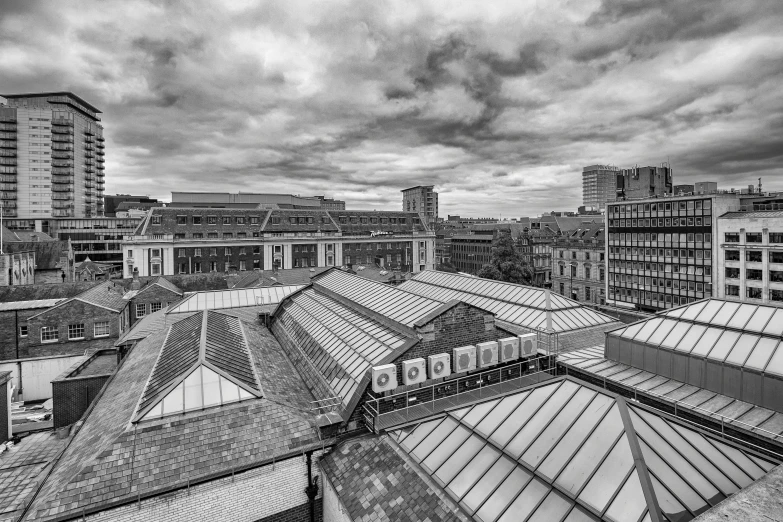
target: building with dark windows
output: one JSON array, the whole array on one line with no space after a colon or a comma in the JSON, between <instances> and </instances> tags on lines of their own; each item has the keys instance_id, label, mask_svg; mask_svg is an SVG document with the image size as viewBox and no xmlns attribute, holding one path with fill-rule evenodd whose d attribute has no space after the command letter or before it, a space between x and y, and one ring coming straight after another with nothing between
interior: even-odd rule
<instances>
[{"instance_id":1,"label":"building with dark windows","mask_svg":"<svg viewBox=\"0 0 783 522\"><path fill-rule=\"evenodd\" d=\"M473 274L477 274L483 266L490 263L492 258L492 245L495 235L491 232L489 233L467 234L454 234L451 238L451 263L458 271Z\"/></svg>"},{"instance_id":2,"label":"building with dark windows","mask_svg":"<svg viewBox=\"0 0 783 522\"><path fill-rule=\"evenodd\" d=\"M0 196L3 202L3 213L5 217L29 219L37 221L49 218L88 218L104 215L104 137L99 115L101 111L71 92L50 92L45 93L0 95Z\"/></svg>"},{"instance_id":3,"label":"building with dark windows","mask_svg":"<svg viewBox=\"0 0 783 522\"><path fill-rule=\"evenodd\" d=\"M605 252L605 224L594 224L585 228L577 229L557 238L552 245L552 290L562 295L567 295L573 300L596 304L605 304L605 283L606 275Z\"/></svg>"},{"instance_id":4,"label":"building with dark windows","mask_svg":"<svg viewBox=\"0 0 783 522\"><path fill-rule=\"evenodd\" d=\"M403 196L403 203L402 210L406 212L415 212L419 214L424 222L429 226L434 227L438 220L438 193L434 191L434 186L418 186L402 190Z\"/></svg>"},{"instance_id":5,"label":"building with dark windows","mask_svg":"<svg viewBox=\"0 0 783 522\"><path fill-rule=\"evenodd\" d=\"M685 196L645 199L607 204L607 302L621 306L632 306L643 311L657 311L712 296L718 250L716 235L719 215L740 209L740 194L714 194L706 196Z\"/></svg>"},{"instance_id":6,"label":"building with dark windows","mask_svg":"<svg viewBox=\"0 0 783 522\"><path fill-rule=\"evenodd\" d=\"M582 178L583 186L583 206L597 209L604 210L607 202L614 201L616 194L617 175L619 171L619 167L608 165L592 165L583 168Z\"/></svg>"},{"instance_id":7,"label":"building with dark windows","mask_svg":"<svg viewBox=\"0 0 783 522\"><path fill-rule=\"evenodd\" d=\"M718 226L717 241L719 250L716 259L716 297L740 300L751 303L783 302L783 211L747 211L745 212L729 212L718 217Z\"/></svg>"},{"instance_id":8,"label":"building with dark windows","mask_svg":"<svg viewBox=\"0 0 783 522\"><path fill-rule=\"evenodd\" d=\"M146 196L137 196L126 194L118 194L114 195L104 195L105 216L110 217L114 217L119 207L122 203L127 203L126 208L143 208L145 207L163 205L157 199Z\"/></svg>"},{"instance_id":9,"label":"building with dark windows","mask_svg":"<svg viewBox=\"0 0 783 522\"><path fill-rule=\"evenodd\" d=\"M238 271L370 265L411 272L434 268L434 234L420 219L418 214L401 212L299 210L176 208L152 208L132 235L127 235L123 243L124 277L130 277L136 268L141 276L148 276Z\"/></svg>"},{"instance_id":10,"label":"building with dark windows","mask_svg":"<svg viewBox=\"0 0 783 522\"><path fill-rule=\"evenodd\" d=\"M671 195L673 190L672 171L669 165L665 163L658 167L637 167L620 170L616 177L617 181L616 186L616 195L615 200L620 201L630 199L644 198L656 196Z\"/></svg>"}]
</instances>

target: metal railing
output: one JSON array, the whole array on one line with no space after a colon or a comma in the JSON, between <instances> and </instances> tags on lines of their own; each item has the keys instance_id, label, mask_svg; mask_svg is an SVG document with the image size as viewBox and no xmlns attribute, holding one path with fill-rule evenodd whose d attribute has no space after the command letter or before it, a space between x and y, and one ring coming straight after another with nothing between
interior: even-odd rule
<instances>
[{"instance_id":1,"label":"metal railing","mask_svg":"<svg viewBox=\"0 0 783 522\"><path fill-rule=\"evenodd\" d=\"M330 397L329 398L311 401L310 411L317 414L330 413L338 411L338 409L342 409L342 398L338 396Z\"/></svg>"},{"instance_id":2,"label":"metal railing","mask_svg":"<svg viewBox=\"0 0 783 522\"><path fill-rule=\"evenodd\" d=\"M522 388L554 377L555 369L553 357L544 355L519 360L514 363L471 374L442 381L383 397L366 400L363 406L363 415L365 424L369 430L375 433L393 426L408 423L443 411L447 408L456 407L489 398L497 397Z\"/></svg>"}]
</instances>

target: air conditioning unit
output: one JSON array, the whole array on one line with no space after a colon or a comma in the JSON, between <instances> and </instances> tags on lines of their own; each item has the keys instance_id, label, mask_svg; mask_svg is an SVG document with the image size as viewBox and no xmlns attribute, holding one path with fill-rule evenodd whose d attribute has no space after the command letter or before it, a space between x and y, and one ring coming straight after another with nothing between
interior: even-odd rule
<instances>
[{"instance_id":1,"label":"air conditioning unit","mask_svg":"<svg viewBox=\"0 0 783 522\"><path fill-rule=\"evenodd\" d=\"M396 366L393 364L388 364L375 367L372 368L372 390L376 393L381 393L393 390L398 386L397 379Z\"/></svg>"},{"instance_id":2,"label":"air conditioning unit","mask_svg":"<svg viewBox=\"0 0 783 522\"><path fill-rule=\"evenodd\" d=\"M423 382L427 379L425 368L426 363L424 358L419 358L415 359L409 360L402 362L402 373L403 383L406 385L418 384Z\"/></svg>"},{"instance_id":3,"label":"air conditioning unit","mask_svg":"<svg viewBox=\"0 0 783 522\"><path fill-rule=\"evenodd\" d=\"M527 333L529 334L519 335L520 349L520 356L525 357L537 354L537 334L533 333Z\"/></svg>"},{"instance_id":4,"label":"air conditioning unit","mask_svg":"<svg viewBox=\"0 0 783 522\"><path fill-rule=\"evenodd\" d=\"M477 357L478 367L483 369L498 364L498 341L489 341L477 344Z\"/></svg>"},{"instance_id":5,"label":"air conditioning unit","mask_svg":"<svg viewBox=\"0 0 783 522\"><path fill-rule=\"evenodd\" d=\"M504 362L512 361L518 359L520 354L520 339L517 337L510 337L502 339L498 340L499 348L499 361Z\"/></svg>"},{"instance_id":6,"label":"air conditioning unit","mask_svg":"<svg viewBox=\"0 0 783 522\"><path fill-rule=\"evenodd\" d=\"M449 376L451 373L451 355L447 353L428 356L428 373L430 379L441 378Z\"/></svg>"},{"instance_id":7,"label":"air conditioning unit","mask_svg":"<svg viewBox=\"0 0 783 522\"><path fill-rule=\"evenodd\" d=\"M476 347L471 345L472 346L466 346L453 349L453 373L460 373L470 371L476 369Z\"/></svg>"}]
</instances>

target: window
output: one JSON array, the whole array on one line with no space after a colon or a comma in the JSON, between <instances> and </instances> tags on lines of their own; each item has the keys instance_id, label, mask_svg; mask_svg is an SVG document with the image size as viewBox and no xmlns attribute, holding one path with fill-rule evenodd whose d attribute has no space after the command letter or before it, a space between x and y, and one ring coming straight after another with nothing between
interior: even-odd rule
<instances>
[{"instance_id":1,"label":"window","mask_svg":"<svg viewBox=\"0 0 783 522\"><path fill-rule=\"evenodd\" d=\"M186 257L186 253L184 248L180 248L179 250L178 248L178 257Z\"/></svg>"},{"instance_id":2,"label":"window","mask_svg":"<svg viewBox=\"0 0 783 522\"><path fill-rule=\"evenodd\" d=\"M195 225L202 225L202 216L192 216L192 224Z\"/></svg>"},{"instance_id":3,"label":"window","mask_svg":"<svg viewBox=\"0 0 783 522\"><path fill-rule=\"evenodd\" d=\"M59 336L59 332L57 327L41 327L41 342L54 342L58 341Z\"/></svg>"},{"instance_id":4,"label":"window","mask_svg":"<svg viewBox=\"0 0 783 522\"><path fill-rule=\"evenodd\" d=\"M110 334L110 330L109 321L96 321L94 324L94 337L105 337Z\"/></svg>"},{"instance_id":5,"label":"window","mask_svg":"<svg viewBox=\"0 0 783 522\"><path fill-rule=\"evenodd\" d=\"M761 243L762 241L762 233L747 233L745 234L746 238L746 243Z\"/></svg>"},{"instance_id":6,"label":"window","mask_svg":"<svg viewBox=\"0 0 783 522\"><path fill-rule=\"evenodd\" d=\"M187 223L187 216L182 215L178 215L177 217L176 215L176 224L179 225L186 225Z\"/></svg>"},{"instance_id":7,"label":"window","mask_svg":"<svg viewBox=\"0 0 783 522\"><path fill-rule=\"evenodd\" d=\"M146 315L146 304L142 303L137 303L136 306L136 317L138 318L142 317Z\"/></svg>"},{"instance_id":8,"label":"window","mask_svg":"<svg viewBox=\"0 0 783 522\"><path fill-rule=\"evenodd\" d=\"M127 253L127 257L129 258L133 258L133 250L128 250Z\"/></svg>"},{"instance_id":9,"label":"window","mask_svg":"<svg viewBox=\"0 0 783 522\"><path fill-rule=\"evenodd\" d=\"M740 277L740 268L726 267L725 272L725 277L727 278L731 278L735 279Z\"/></svg>"},{"instance_id":10,"label":"window","mask_svg":"<svg viewBox=\"0 0 783 522\"><path fill-rule=\"evenodd\" d=\"M762 299L762 290L761 288L751 287L746 287L746 297L750 299Z\"/></svg>"},{"instance_id":11,"label":"window","mask_svg":"<svg viewBox=\"0 0 783 522\"><path fill-rule=\"evenodd\" d=\"M151 249L151 250L150 254L152 258L160 258L161 256L161 250L159 249Z\"/></svg>"},{"instance_id":12,"label":"window","mask_svg":"<svg viewBox=\"0 0 783 522\"><path fill-rule=\"evenodd\" d=\"M253 254L260 254L261 252L261 247L259 246L253 246Z\"/></svg>"},{"instance_id":13,"label":"window","mask_svg":"<svg viewBox=\"0 0 783 522\"><path fill-rule=\"evenodd\" d=\"M153 215L151 221L153 225L160 225L161 223L161 216L159 215Z\"/></svg>"},{"instance_id":14,"label":"window","mask_svg":"<svg viewBox=\"0 0 783 522\"><path fill-rule=\"evenodd\" d=\"M771 301L783 301L783 290L780 290L770 289L769 293L769 297Z\"/></svg>"},{"instance_id":15,"label":"window","mask_svg":"<svg viewBox=\"0 0 783 522\"><path fill-rule=\"evenodd\" d=\"M589 287L585 287L585 300L588 301L591 299L591 288Z\"/></svg>"},{"instance_id":16,"label":"window","mask_svg":"<svg viewBox=\"0 0 783 522\"><path fill-rule=\"evenodd\" d=\"M573 265L571 265L570 268L570 273L571 277L576 277L577 275L577 267Z\"/></svg>"},{"instance_id":17,"label":"window","mask_svg":"<svg viewBox=\"0 0 783 522\"><path fill-rule=\"evenodd\" d=\"M279 225L280 223L280 217L278 216L272 216L270 219L271 224L274 225Z\"/></svg>"},{"instance_id":18,"label":"window","mask_svg":"<svg viewBox=\"0 0 783 522\"><path fill-rule=\"evenodd\" d=\"M19 326L19 337L23 337L23 338L28 336L28 326L26 325L23 325Z\"/></svg>"},{"instance_id":19,"label":"window","mask_svg":"<svg viewBox=\"0 0 783 522\"><path fill-rule=\"evenodd\" d=\"M761 281L762 281L763 277L763 271L758 269L746 269L746 279L750 280Z\"/></svg>"},{"instance_id":20,"label":"window","mask_svg":"<svg viewBox=\"0 0 783 522\"><path fill-rule=\"evenodd\" d=\"M239 264L239 270L244 271L246 270L246 262L245 260L241 260Z\"/></svg>"},{"instance_id":21,"label":"window","mask_svg":"<svg viewBox=\"0 0 783 522\"><path fill-rule=\"evenodd\" d=\"M735 250L726 250L725 253L725 260L728 261L738 261L740 260L739 251Z\"/></svg>"},{"instance_id":22,"label":"window","mask_svg":"<svg viewBox=\"0 0 783 522\"><path fill-rule=\"evenodd\" d=\"M187 272L187 263L179 263L178 266L178 273L181 274L186 274Z\"/></svg>"},{"instance_id":23,"label":"window","mask_svg":"<svg viewBox=\"0 0 783 522\"><path fill-rule=\"evenodd\" d=\"M209 216L208 215L207 220L208 225L216 225L217 223L217 216Z\"/></svg>"},{"instance_id":24,"label":"window","mask_svg":"<svg viewBox=\"0 0 783 522\"><path fill-rule=\"evenodd\" d=\"M212 247L211 249L210 247L210 256L217 256L217 249L216 247Z\"/></svg>"},{"instance_id":25,"label":"window","mask_svg":"<svg viewBox=\"0 0 783 522\"><path fill-rule=\"evenodd\" d=\"M777 251L770 251L769 254L769 262L772 263L783 263L783 252Z\"/></svg>"},{"instance_id":26,"label":"window","mask_svg":"<svg viewBox=\"0 0 783 522\"><path fill-rule=\"evenodd\" d=\"M85 331L85 327L83 323L74 324L68 325L68 340L78 340L84 338Z\"/></svg>"},{"instance_id":27,"label":"window","mask_svg":"<svg viewBox=\"0 0 783 522\"><path fill-rule=\"evenodd\" d=\"M200 248L195 248L194 251L194 255L195 257L199 257L202 255L201 252L202 249Z\"/></svg>"},{"instance_id":28,"label":"window","mask_svg":"<svg viewBox=\"0 0 783 522\"><path fill-rule=\"evenodd\" d=\"M751 262L762 262L762 251L754 250L748 250L744 253L746 253L746 261Z\"/></svg>"},{"instance_id":29,"label":"window","mask_svg":"<svg viewBox=\"0 0 783 522\"><path fill-rule=\"evenodd\" d=\"M590 254L589 250L588 252L587 250L585 253L585 260L589 260L591 259Z\"/></svg>"},{"instance_id":30,"label":"window","mask_svg":"<svg viewBox=\"0 0 783 522\"><path fill-rule=\"evenodd\" d=\"M231 247L225 247L224 250L224 255L227 256L231 256L232 252L232 251Z\"/></svg>"},{"instance_id":31,"label":"window","mask_svg":"<svg viewBox=\"0 0 783 522\"><path fill-rule=\"evenodd\" d=\"M223 216L222 219L222 224L225 225L230 225L231 223L231 217L229 216Z\"/></svg>"},{"instance_id":32,"label":"window","mask_svg":"<svg viewBox=\"0 0 783 522\"><path fill-rule=\"evenodd\" d=\"M725 242L730 243L739 243L739 233L725 233Z\"/></svg>"},{"instance_id":33,"label":"window","mask_svg":"<svg viewBox=\"0 0 783 522\"><path fill-rule=\"evenodd\" d=\"M600 281L604 281L605 279L605 271L602 267L599 271L599 275Z\"/></svg>"},{"instance_id":34,"label":"window","mask_svg":"<svg viewBox=\"0 0 783 522\"><path fill-rule=\"evenodd\" d=\"M559 267L559 275L564 276L564 267L565 266L561 265Z\"/></svg>"},{"instance_id":35,"label":"window","mask_svg":"<svg viewBox=\"0 0 783 522\"><path fill-rule=\"evenodd\" d=\"M246 247L241 247L239 250L239 255L246 255Z\"/></svg>"},{"instance_id":36,"label":"window","mask_svg":"<svg viewBox=\"0 0 783 522\"><path fill-rule=\"evenodd\" d=\"M217 264L215 261L211 261L210 264L210 271L212 272L216 272L217 270Z\"/></svg>"},{"instance_id":37,"label":"window","mask_svg":"<svg viewBox=\"0 0 783 522\"><path fill-rule=\"evenodd\" d=\"M779 271L771 270L769 272L769 281L772 282L783 282L783 271Z\"/></svg>"},{"instance_id":38,"label":"window","mask_svg":"<svg viewBox=\"0 0 783 522\"><path fill-rule=\"evenodd\" d=\"M564 258L564 251L560 250L562 251L559 251L559 258Z\"/></svg>"},{"instance_id":39,"label":"window","mask_svg":"<svg viewBox=\"0 0 783 522\"><path fill-rule=\"evenodd\" d=\"M585 279L590 279L591 277L591 268L586 266L584 270L585 270Z\"/></svg>"},{"instance_id":40,"label":"window","mask_svg":"<svg viewBox=\"0 0 783 522\"><path fill-rule=\"evenodd\" d=\"M559 293L562 295L564 295L564 283L560 283L559 288Z\"/></svg>"},{"instance_id":41,"label":"window","mask_svg":"<svg viewBox=\"0 0 783 522\"><path fill-rule=\"evenodd\" d=\"M197 273L201 273L202 271L202 267L201 262L194 262L193 267L194 265L194 272Z\"/></svg>"},{"instance_id":42,"label":"window","mask_svg":"<svg viewBox=\"0 0 783 522\"><path fill-rule=\"evenodd\" d=\"M175 233L174 235L174 239L185 239L185 233Z\"/></svg>"},{"instance_id":43,"label":"window","mask_svg":"<svg viewBox=\"0 0 783 522\"><path fill-rule=\"evenodd\" d=\"M261 268L260 264L260 260L256 259L254 259L253 262L253 269L259 269Z\"/></svg>"},{"instance_id":44,"label":"window","mask_svg":"<svg viewBox=\"0 0 783 522\"><path fill-rule=\"evenodd\" d=\"M155 303L150 303L150 313L154 313L160 311L162 308L162 303L160 302L153 302Z\"/></svg>"},{"instance_id":45,"label":"window","mask_svg":"<svg viewBox=\"0 0 783 522\"><path fill-rule=\"evenodd\" d=\"M245 225L245 217L238 216L237 218L236 216L236 224L239 225Z\"/></svg>"},{"instance_id":46,"label":"window","mask_svg":"<svg viewBox=\"0 0 783 522\"><path fill-rule=\"evenodd\" d=\"M572 251L571 254L571 258L573 259L577 259L577 253L576 251Z\"/></svg>"},{"instance_id":47,"label":"window","mask_svg":"<svg viewBox=\"0 0 783 522\"><path fill-rule=\"evenodd\" d=\"M237 235L238 238L245 238L247 237L247 233L245 232L238 232Z\"/></svg>"},{"instance_id":48,"label":"window","mask_svg":"<svg viewBox=\"0 0 783 522\"><path fill-rule=\"evenodd\" d=\"M223 238L233 238L233 233L231 232L227 232L223 234Z\"/></svg>"},{"instance_id":49,"label":"window","mask_svg":"<svg viewBox=\"0 0 783 522\"><path fill-rule=\"evenodd\" d=\"M208 238L214 239L218 238L218 233L216 232L209 232L207 235Z\"/></svg>"},{"instance_id":50,"label":"window","mask_svg":"<svg viewBox=\"0 0 783 522\"><path fill-rule=\"evenodd\" d=\"M161 266L159 263L155 263L151 265L151 272L153 276L161 275Z\"/></svg>"},{"instance_id":51,"label":"window","mask_svg":"<svg viewBox=\"0 0 783 522\"><path fill-rule=\"evenodd\" d=\"M769 235L769 243L774 243L776 244L783 243L783 232L770 232Z\"/></svg>"}]
</instances>

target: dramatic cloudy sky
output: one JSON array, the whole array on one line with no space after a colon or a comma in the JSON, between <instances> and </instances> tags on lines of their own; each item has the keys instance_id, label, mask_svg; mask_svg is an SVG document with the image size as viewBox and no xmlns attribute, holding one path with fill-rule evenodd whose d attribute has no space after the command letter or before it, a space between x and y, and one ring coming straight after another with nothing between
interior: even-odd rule
<instances>
[{"instance_id":1,"label":"dramatic cloudy sky","mask_svg":"<svg viewBox=\"0 0 783 522\"><path fill-rule=\"evenodd\" d=\"M397 209L401 204L400 188L433 183L440 192L441 214L521 216L554 209L572 209L581 203L581 167L595 163L656 165L669 159L677 182L716 180L723 187L746 186L762 176L765 187L783 189L783 8L782 0L606 0L399 1L149 2L130 0L100 2L3 0L0 6L0 92L72 90L103 110L107 141L107 193L144 193L168 199L172 190L263 191L344 198L352 208Z\"/></svg>"}]
</instances>

